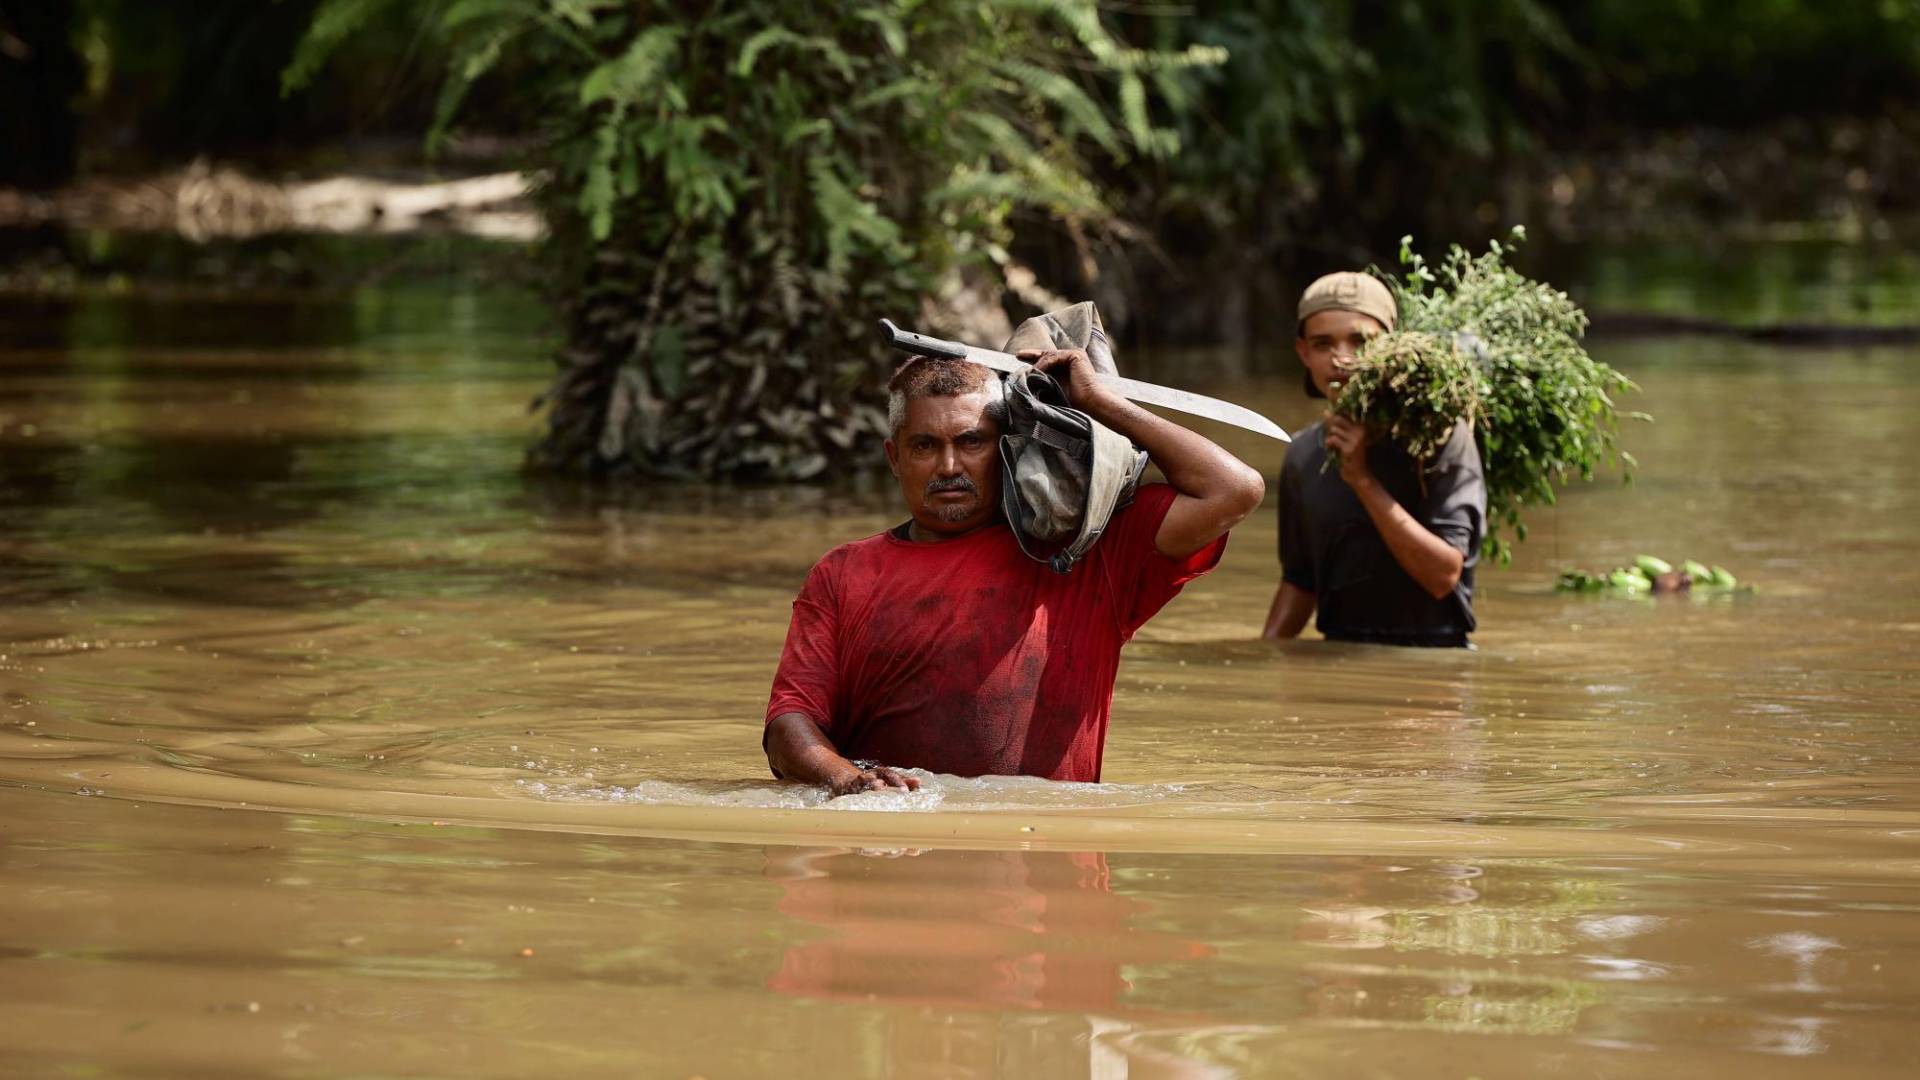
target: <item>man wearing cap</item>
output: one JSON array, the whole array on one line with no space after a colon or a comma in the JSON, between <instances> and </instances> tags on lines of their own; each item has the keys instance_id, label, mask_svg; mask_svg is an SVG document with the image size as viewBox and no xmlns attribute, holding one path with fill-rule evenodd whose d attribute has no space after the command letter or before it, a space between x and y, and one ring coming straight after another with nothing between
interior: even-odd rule
<instances>
[{"instance_id":1,"label":"man wearing cap","mask_svg":"<svg viewBox=\"0 0 1920 1080\"><path fill-rule=\"evenodd\" d=\"M1463 420L1435 457L1422 463L1392 442L1375 441L1363 425L1331 412L1293 438L1278 479L1281 579L1262 634L1269 638L1295 638L1317 611L1316 627L1330 640L1410 646L1466 646L1476 623L1472 608L1473 573L1484 532L1486 497L1482 466L1471 428ZM1341 363L1354 357L1370 336L1393 330L1399 313L1392 295L1380 281L1365 274L1345 272L1326 275L1309 286L1299 302L1296 349L1306 369L1305 393L1320 399L1336 393L1344 374ZM1329 465L1329 453L1338 453L1338 468Z\"/></svg>"}]
</instances>

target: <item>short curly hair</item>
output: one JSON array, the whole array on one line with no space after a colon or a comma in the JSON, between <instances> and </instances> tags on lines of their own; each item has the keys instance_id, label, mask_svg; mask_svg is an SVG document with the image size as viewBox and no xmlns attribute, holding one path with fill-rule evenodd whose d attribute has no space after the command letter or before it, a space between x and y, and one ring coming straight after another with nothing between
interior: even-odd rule
<instances>
[{"instance_id":1,"label":"short curly hair","mask_svg":"<svg viewBox=\"0 0 1920 1080\"><path fill-rule=\"evenodd\" d=\"M905 422L907 402L912 399L962 395L1000 386L998 376L993 370L978 364L951 357L915 355L909 358L898 367L888 383L888 424L892 437L897 438ZM1004 394L993 394L985 412L998 425L1003 425L1005 417Z\"/></svg>"}]
</instances>

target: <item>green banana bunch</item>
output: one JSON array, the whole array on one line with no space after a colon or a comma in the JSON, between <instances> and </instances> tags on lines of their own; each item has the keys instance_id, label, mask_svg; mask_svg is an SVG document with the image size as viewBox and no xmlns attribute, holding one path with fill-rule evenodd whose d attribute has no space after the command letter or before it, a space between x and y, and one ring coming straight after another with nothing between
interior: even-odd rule
<instances>
[{"instance_id":1,"label":"green banana bunch","mask_svg":"<svg viewBox=\"0 0 1920 1080\"><path fill-rule=\"evenodd\" d=\"M1650 555L1642 554L1636 557L1632 565L1617 568L1602 574L1591 574L1583 570L1571 569L1560 573L1556 583L1557 591L1592 592L1612 591L1628 595L1675 591L1732 592L1739 588L1737 579L1721 565L1709 566L1692 559L1684 560L1677 571L1670 562Z\"/></svg>"}]
</instances>

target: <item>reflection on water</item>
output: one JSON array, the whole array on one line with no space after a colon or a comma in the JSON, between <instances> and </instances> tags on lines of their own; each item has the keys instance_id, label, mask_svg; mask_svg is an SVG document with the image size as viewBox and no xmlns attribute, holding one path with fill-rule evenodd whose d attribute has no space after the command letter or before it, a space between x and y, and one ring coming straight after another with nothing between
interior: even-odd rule
<instances>
[{"instance_id":1,"label":"reflection on water","mask_svg":"<svg viewBox=\"0 0 1920 1080\"><path fill-rule=\"evenodd\" d=\"M1397 1073L1427 1058L1470 1062L1476 1075L1521 1076L1566 1069L1641 1074L1653 1052L1664 1067L1787 1076L1796 1057L1815 1055L1841 1075L1895 1075L1910 1062L1916 940L1910 882L1809 876L1805 867L1730 873L1647 860L1304 857L698 843L147 805L25 791L12 794L0 914L13 929L0 959L9 1059L42 1074L61 1064L107 1071L407 1073L605 1072L624 1075L1329 1075L1361 1068Z\"/></svg>"},{"instance_id":2,"label":"reflection on water","mask_svg":"<svg viewBox=\"0 0 1920 1080\"><path fill-rule=\"evenodd\" d=\"M1207 959L1214 951L1202 943L1130 927L1151 905L1115 893L1106 856L1099 852L931 851L915 849L768 849L766 875L784 890L777 909L789 918L825 929L829 936L789 948L768 987L778 993L811 998L885 1004L891 1013L882 1068L897 1074L1125 1077L1140 1074L1198 1078L1231 1075L1231 1070L1159 1048L1165 1041L1205 1042L1251 1029L1129 1004L1129 969ZM1035 1014L1069 1014L1065 1022Z\"/></svg>"},{"instance_id":3,"label":"reflection on water","mask_svg":"<svg viewBox=\"0 0 1920 1080\"><path fill-rule=\"evenodd\" d=\"M595 490L518 475L545 347L524 297L391 289L313 298L0 300L0 865L2 1053L27 1072L844 1074L1125 1076L1680 1073L1902 1075L1920 1062L1917 736L1920 354L1896 349L1784 351L1703 339L1598 341L1602 357L1634 375L1657 422L1628 433L1643 466L1635 484L1586 487L1539 515L1513 566L1486 573L1479 652L1454 654L1253 639L1274 581L1272 517L1238 530L1221 571L1195 584L1127 650L1102 785L927 776L923 792L834 800L766 778L758 722L794 588L819 552L891 523L885 491ZM1561 595L1551 581L1565 564L1614 565L1640 552L1725 563L1760 591L1710 602ZM1247 401L1296 428L1312 416L1285 357L1159 352L1142 373ZM1278 448L1223 432L1232 447L1271 474Z\"/></svg>"},{"instance_id":4,"label":"reflection on water","mask_svg":"<svg viewBox=\"0 0 1920 1080\"><path fill-rule=\"evenodd\" d=\"M777 906L782 915L831 930L832 936L790 949L769 985L775 991L809 997L868 999L877 993L899 1001L968 1007L1115 1011L1128 984L1122 966L1199 959L1212 954L1207 946L1152 933L1126 932L1130 919L1147 906L1114 894L1107 859L1099 852L968 851L929 853L926 849L850 849L769 849L766 875L784 890ZM1107 940L1117 948L1088 948Z\"/></svg>"}]
</instances>

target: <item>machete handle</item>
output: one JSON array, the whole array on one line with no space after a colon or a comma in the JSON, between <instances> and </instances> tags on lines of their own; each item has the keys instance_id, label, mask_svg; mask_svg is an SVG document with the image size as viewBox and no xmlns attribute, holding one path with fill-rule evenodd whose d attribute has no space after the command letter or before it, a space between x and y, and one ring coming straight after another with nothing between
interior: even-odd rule
<instances>
[{"instance_id":1,"label":"machete handle","mask_svg":"<svg viewBox=\"0 0 1920 1080\"><path fill-rule=\"evenodd\" d=\"M888 346L902 351L924 355L950 357L964 359L968 356L966 347L957 343L901 329L889 319L883 318L879 320L878 330L882 341Z\"/></svg>"}]
</instances>

